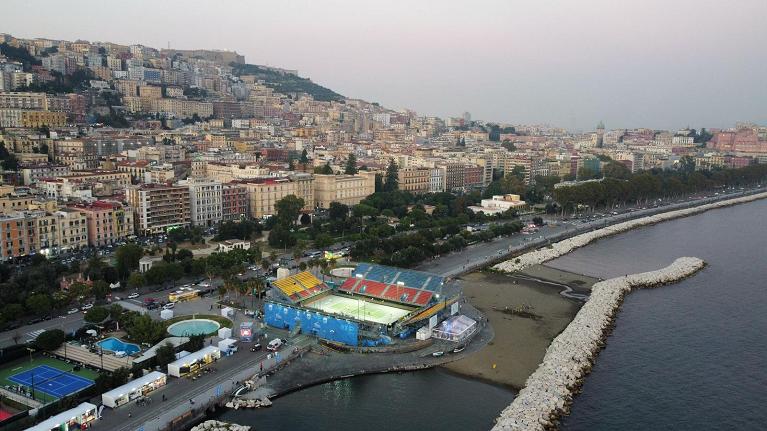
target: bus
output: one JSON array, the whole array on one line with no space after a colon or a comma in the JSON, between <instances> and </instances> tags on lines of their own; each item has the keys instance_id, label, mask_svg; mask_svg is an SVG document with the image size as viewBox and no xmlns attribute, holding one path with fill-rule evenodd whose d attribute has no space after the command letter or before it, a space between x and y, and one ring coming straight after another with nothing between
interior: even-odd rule
<instances>
[{"instance_id":1,"label":"bus","mask_svg":"<svg viewBox=\"0 0 767 431\"><path fill-rule=\"evenodd\" d=\"M170 293L168 297L169 302L177 302L186 301L190 300L195 299L199 296L199 290L193 289L191 290L181 290Z\"/></svg>"}]
</instances>

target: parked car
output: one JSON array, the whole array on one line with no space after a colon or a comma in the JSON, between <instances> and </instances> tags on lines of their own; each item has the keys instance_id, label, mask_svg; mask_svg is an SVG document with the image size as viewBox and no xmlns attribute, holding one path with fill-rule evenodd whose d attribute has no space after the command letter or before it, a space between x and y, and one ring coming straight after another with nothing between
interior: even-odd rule
<instances>
[{"instance_id":1,"label":"parked car","mask_svg":"<svg viewBox=\"0 0 767 431\"><path fill-rule=\"evenodd\" d=\"M153 310L159 308L159 306L157 303L153 302L151 303L150 303L145 306L147 309L148 310Z\"/></svg>"},{"instance_id":2,"label":"parked car","mask_svg":"<svg viewBox=\"0 0 767 431\"><path fill-rule=\"evenodd\" d=\"M132 299L140 297L138 292L135 292L130 294L126 297L129 299Z\"/></svg>"},{"instance_id":3,"label":"parked car","mask_svg":"<svg viewBox=\"0 0 767 431\"><path fill-rule=\"evenodd\" d=\"M435 351L437 352L433 352L432 355L434 357L439 357L444 355L444 352L442 351Z\"/></svg>"},{"instance_id":4,"label":"parked car","mask_svg":"<svg viewBox=\"0 0 767 431\"><path fill-rule=\"evenodd\" d=\"M278 339L274 339L268 343L267 348L268 350L273 351L277 351L283 344L283 340L276 338Z\"/></svg>"},{"instance_id":5,"label":"parked car","mask_svg":"<svg viewBox=\"0 0 767 431\"><path fill-rule=\"evenodd\" d=\"M163 306L163 309L169 310L174 308L175 306L175 302L169 302Z\"/></svg>"},{"instance_id":6,"label":"parked car","mask_svg":"<svg viewBox=\"0 0 767 431\"><path fill-rule=\"evenodd\" d=\"M253 345L250 350L253 352L259 351L263 348L262 347L260 343L257 343Z\"/></svg>"},{"instance_id":7,"label":"parked car","mask_svg":"<svg viewBox=\"0 0 767 431\"><path fill-rule=\"evenodd\" d=\"M69 315L75 314L79 312L80 310L78 308L74 308L67 311L68 316Z\"/></svg>"},{"instance_id":8,"label":"parked car","mask_svg":"<svg viewBox=\"0 0 767 431\"><path fill-rule=\"evenodd\" d=\"M94 304L90 303L83 305L81 308L82 311L85 311L90 309L93 308Z\"/></svg>"}]
</instances>

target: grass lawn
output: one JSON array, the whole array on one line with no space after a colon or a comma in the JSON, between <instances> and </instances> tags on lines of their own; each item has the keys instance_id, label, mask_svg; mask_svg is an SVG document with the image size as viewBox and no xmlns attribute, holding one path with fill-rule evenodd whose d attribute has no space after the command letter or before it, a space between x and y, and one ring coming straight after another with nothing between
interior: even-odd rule
<instances>
[{"instance_id":1,"label":"grass lawn","mask_svg":"<svg viewBox=\"0 0 767 431\"><path fill-rule=\"evenodd\" d=\"M32 362L28 358L20 359L11 363L0 369L0 386L12 386L18 384L9 380L9 377L34 368L38 366L45 365L91 380L95 380L99 375L97 372L84 368L78 371L73 371L73 364L69 364L64 361L53 358L38 356L33 356ZM49 402L57 398L51 395L36 391L35 395L35 399L42 402Z\"/></svg>"}]
</instances>

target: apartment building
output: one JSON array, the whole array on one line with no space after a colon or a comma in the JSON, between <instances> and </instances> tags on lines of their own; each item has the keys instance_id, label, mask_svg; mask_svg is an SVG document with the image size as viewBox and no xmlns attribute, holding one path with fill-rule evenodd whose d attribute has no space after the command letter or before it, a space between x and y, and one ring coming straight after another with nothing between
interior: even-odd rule
<instances>
[{"instance_id":1,"label":"apartment building","mask_svg":"<svg viewBox=\"0 0 767 431\"><path fill-rule=\"evenodd\" d=\"M101 246L111 244L124 239L134 234L134 216L132 208L125 206L118 202L110 201L96 201L92 203L83 205L77 205L71 208L81 213L85 216L87 224L88 244L92 246Z\"/></svg>"},{"instance_id":2,"label":"apartment building","mask_svg":"<svg viewBox=\"0 0 767 431\"><path fill-rule=\"evenodd\" d=\"M46 93L18 92L2 92L0 95L0 108L5 108L27 110L46 110L48 109Z\"/></svg>"},{"instance_id":3,"label":"apartment building","mask_svg":"<svg viewBox=\"0 0 767 431\"><path fill-rule=\"evenodd\" d=\"M7 261L15 257L25 256L30 253L32 245L30 238L31 238L34 227L32 219L26 217L24 213L20 212L0 215L0 260Z\"/></svg>"},{"instance_id":4,"label":"apartment building","mask_svg":"<svg viewBox=\"0 0 767 431\"><path fill-rule=\"evenodd\" d=\"M53 178L61 176L65 176L70 174L70 168L64 164L46 163L37 163L33 164L25 164L20 167L23 183L25 185L30 185L34 184L40 180L46 178Z\"/></svg>"},{"instance_id":5,"label":"apartment building","mask_svg":"<svg viewBox=\"0 0 767 431\"><path fill-rule=\"evenodd\" d=\"M239 184L224 184L222 187L222 217L223 221L229 221L240 220L248 216L248 193L247 188Z\"/></svg>"},{"instance_id":6,"label":"apartment building","mask_svg":"<svg viewBox=\"0 0 767 431\"><path fill-rule=\"evenodd\" d=\"M67 116L65 112L39 111L22 111L21 118L22 127L28 128L53 127L64 127L67 123Z\"/></svg>"},{"instance_id":7,"label":"apartment building","mask_svg":"<svg viewBox=\"0 0 767 431\"><path fill-rule=\"evenodd\" d=\"M399 169L398 174L398 181L399 189L413 193L425 193L429 191L431 172L429 168L408 167Z\"/></svg>"},{"instance_id":8,"label":"apartment building","mask_svg":"<svg viewBox=\"0 0 767 431\"><path fill-rule=\"evenodd\" d=\"M331 202L338 202L350 206L358 204L362 200L375 192L375 173L362 171L355 175L314 175L314 195L315 203L318 208L329 208Z\"/></svg>"},{"instance_id":9,"label":"apartment building","mask_svg":"<svg viewBox=\"0 0 767 431\"><path fill-rule=\"evenodd\" d=\"M88 239L87 220L85 215L73 209L67 208L62 208L55 212L58 234L58 246L61 251L79 249L88 245Z\"/></svg>"},{"instance_id":10,"label":"apartment building","mask_svg":"<svg viewBox=\"0 0 767 431\"><path fill-rule=\"evenodd\" d=\"M138 234L151 234L164 233L173 228L188 226L191 220L190 201L190 194L188 186L177 186L154 184L147 184L143 185L134 185L126 187L126 200L134 211L134 222Z\"/></svg>"},{"instance_id":11,"label":"apartment building","mask_svg":"<svg viewBox=\"0 0 767 431\"><path fill-rule=\"evenodd\" d=\"M210 227L215 225L222 221L223 217L222 212L222 184L219 182L203 180L191 180L186 182L189 189L189 193L191 202L191 223L196 226L205 226Z\"/></svg>"},{"instance_id":12,"label":"apartment building","mask_svg":"<svg viewBox=\"0 0 767 431\"><path fill-rule=\"evenodd\" d=\"M445 167L436 167L428 169L430 173L429 182L429 192L434 193L445 192L445 187L446 171Z\"/></svg>"}]
</instances>

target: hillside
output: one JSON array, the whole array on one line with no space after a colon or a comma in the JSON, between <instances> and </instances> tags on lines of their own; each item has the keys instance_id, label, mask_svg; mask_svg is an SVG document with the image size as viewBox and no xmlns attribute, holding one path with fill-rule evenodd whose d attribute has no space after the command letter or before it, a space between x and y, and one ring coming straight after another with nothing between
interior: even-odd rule
<instances>
[{"instance_id":1,"label":"hillside","mask_svg":"<svg viewBox=\"0 0 767 431\"><path fill-rule=\"evenodd\" d=\"M265 85L280 93L286 94L293 93L306 93L311 95L315 100L322 101L338 101L343 99L343 96L327 88L313 82L309 79L300 77L294 74L278 72L258 65L247 64L229 63L233 68L233 73L238 76L243 75L254 75L259 79L264 81Z\"/></svg>"}]
</instances>

